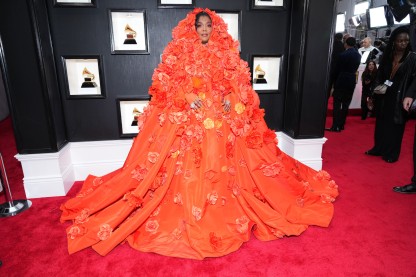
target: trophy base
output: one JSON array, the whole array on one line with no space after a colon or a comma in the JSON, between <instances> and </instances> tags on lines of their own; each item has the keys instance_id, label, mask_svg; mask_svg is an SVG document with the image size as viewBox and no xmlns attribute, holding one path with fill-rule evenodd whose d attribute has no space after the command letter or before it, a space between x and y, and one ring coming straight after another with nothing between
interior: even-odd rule
<instances>
[{"instance_id":1,"label":"trophy base","mask_svg":"<svg viewBox=\"0 0 416 277\"><path fill-rule=\"evenodd\" d=\"M14 216L26 210L31 207L32 204L30 200L14 200L13 202L9 202L1 204L0 207L0 217L5 217Z\"/></svg>"},{"instance_id":2,"label":"trophy base","mask_svg":"<svg viewBox=\"0 0 416 277\"><path fill-rule=\"evenodd\" d=\"M267 83L266 79L261 79L255 78L253 82L257 84L267 84Z\"/></svg>"},{"instance_id":3,"label":"trophy base","mask_svg":"<svg viewBox=\"0 0 416 277\"><path fill-rule=\"evenodd\" d=\"M123 44L137 44L136 40L135 39L131 39L127 38L127 40L126 38Z\"/></svg>"},{"instance_id":4,"label":"trophy base","mask_svg":"<svg viewBox=\"0 0 416 277\"><path fill-rule=\"evenodd\" d=\"M97 87L97 84L95 82L91 82L87 81L85 82L83 82L81 86L81 88L92 88Z\"/></svg>"},{"instance_id":5,"label":"trophy base","mask_svg":"<svg viewBox=\"0 0 416 277\"><path fill-rule=\"evenodd\" d=\"M138 126L138 121L134 120L136 121L132 121L131 126Z\"/></svg>"}]
</instances>

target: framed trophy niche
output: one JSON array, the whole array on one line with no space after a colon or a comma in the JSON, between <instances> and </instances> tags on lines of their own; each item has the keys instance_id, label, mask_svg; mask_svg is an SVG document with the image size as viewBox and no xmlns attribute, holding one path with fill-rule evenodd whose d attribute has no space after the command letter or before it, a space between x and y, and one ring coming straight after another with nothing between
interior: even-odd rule
<instances>
[{"instance_id":1,"label":"framed trophy niche","mask_svg":"<svg viewBox=\"0 0 416 277\"><path fill-rule=\"evenodd\" d=\"M109 18L111 46L111 54L149 54L147 25L146 12L145 10L109 10Z\"/></svg>"},{"instance_id":2,"label":"framed trophy niche","mask_svg":"<svg viewBox=\"0 0 416 277\"><path fill-rule=\"evenodd\" d=\"M258 92L267 93L279 92L279 85L280 75L282 63L282 55L252 55L250 59L251 65L252 85L254 90Z\"/></svg>"},{"instance_id":3,"label":"framed trophy niche","mask_svg":"<svg viewBox=\"0 0 416 277\"><path fill-rule=\"evenodd\" d=\"M285 4L284 2L288 0L251 0L251 9L254 10L284 10L285 8Z\"/></svg>"},{"instance_id":4,"label":"framed trophy niche","mask_svg":"<svg viewBox=\"0 0 416 277\"><path fill-rule=\"evenodd\" d=\"M144 109L149 103L150 97L137 97L133 98L117 98L117 106L119 126L120 137L124 137L128 138L135 137L138 133L138 117L142 114Z\"/></svg>"},{"instance_id":5,"label":"framed trophy niche","mask_svg":"<svg viewBox=\"0 0 416 277\"><path fill-rule=\"evenodd\" d=\"M64 76L64 80L67 98L69 99L90 98L105 98L105 91L104 87L102 57L99 55L89 55L87 56L62 56L62 61Z\"/></svg>"},{"instance_id":6,"label":"framed trophy niche","mask_svg":"<svg viewBox=\"0 0 416 277\"><path fill-rule=\"evenodd\" d=\"M54 7L96 7L96 0L53 0L54 2Z\"/></svg>"},{"instance_id":7,"label":"framed trophy niche","mask_svg":"<svg viewBox=\"0 0 416 277\"><path fill-rule=\"evenodd\" d=\"M194 8L195 6L195 0L158 0L158 8Z\"/></svg>"},{"instance_id":8,"label":"framed trophy niche","mask_svg":"<svg viewBox=\"0 0 416 277\"><path fill-rule=\"evenodd\" d=\"M241 10L239 11L237 10L233 11L219 10L215 10L215 11L224 21L228 26L228 32L232 37L235 40L239 41L239 51L241 51L241 35L242 15Z\"/></svg>"}]
</instances>

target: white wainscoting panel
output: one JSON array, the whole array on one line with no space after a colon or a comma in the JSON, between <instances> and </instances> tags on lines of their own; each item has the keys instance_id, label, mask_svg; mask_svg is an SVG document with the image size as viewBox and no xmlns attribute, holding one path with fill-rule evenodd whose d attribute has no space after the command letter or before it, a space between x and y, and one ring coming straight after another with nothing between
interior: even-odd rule
<instances>
[{"instance_id":1,"label":"white wainscoting panel","mask_svg":"<svg viewBox=\"0 0 416 277\"><path fill-rule=\"evenodd\" d=\"M133 140L130 138L125 140L103 141L73 142L69 143L57 153L35 154L19 154L14 156L21 162L24 176L23 182L27 198L35 198L59 196L63 196L67 194L74 182L84 180L90 174L98 176L104 175L121 167L125 160L131 147ZM322 169L322 148L327 138L296 140L281 132L277 132L278 141L278 145L281 150L303 163L317 170Z\"/></svg>"}]
</instances>

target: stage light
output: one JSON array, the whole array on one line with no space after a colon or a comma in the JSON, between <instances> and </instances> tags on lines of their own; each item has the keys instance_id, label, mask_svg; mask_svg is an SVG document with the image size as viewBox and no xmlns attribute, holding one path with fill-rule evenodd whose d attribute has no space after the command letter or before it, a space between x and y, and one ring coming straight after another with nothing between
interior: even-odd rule
<instances>
[{"instance_id":1,"label":"stage light","mask_svg":"<svg viewBox=\"0 0 416 277\"><path fill-rule=\"evenodd\" d=\"M390 7L393 14L395 20L398 22L402 21L411 11L412 13L412 6L416 5L414 0L387 0L387 2Z\"/></svg>"}]
</instances>

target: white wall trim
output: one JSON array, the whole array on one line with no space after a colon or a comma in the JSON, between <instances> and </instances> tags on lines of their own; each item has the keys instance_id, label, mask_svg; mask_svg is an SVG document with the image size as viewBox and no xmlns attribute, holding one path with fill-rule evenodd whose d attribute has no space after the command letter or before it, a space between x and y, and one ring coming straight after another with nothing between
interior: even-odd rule
<instances>
[{"instance_id":1,"label":"white wall trim","mask_svg":"<svg viewBox=\"0 0 416 277\"><path fill-rule=\"evenodd\" d=\"M102 141L76 142L71 142L63 148L57 153L35 154L17 154L15 157L21 162L24 176L23 180L25 192L27 198L36 198L60 196L66 195L75 181L84 180L89 174L101 176L119 168L122 166L132 145L132 139L126 140ZM276 132L279 141L278 145L281 150L309 166L317 170L322 169L322 148L327 138L297 140L292 138L281 132Z\"/></svg>"}]
</instances>

